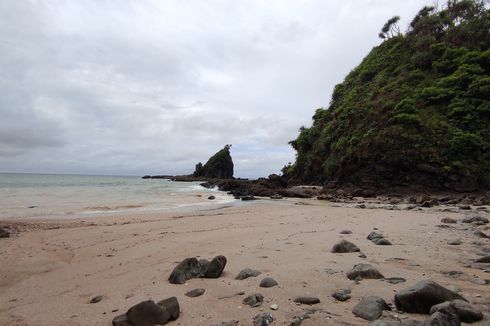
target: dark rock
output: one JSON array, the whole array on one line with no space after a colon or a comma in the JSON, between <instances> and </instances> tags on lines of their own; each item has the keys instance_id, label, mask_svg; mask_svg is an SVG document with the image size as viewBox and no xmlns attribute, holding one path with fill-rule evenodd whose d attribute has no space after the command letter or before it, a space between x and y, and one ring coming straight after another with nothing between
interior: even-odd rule
<instances>
[{"instance_id":1,"label":"dark rock","mask_svg":"<svg viewBox=\"0 0 490 326\"><path fill-rule=\"evenodd\" d=\"M352 231L350 230L343 230L339 233L342 234L352 234Z\"/></svg>"},{"instance_id":2,"label":"dark rock","mask_svg":"<svg viewBox=\"0 0 490 326\"><path fill-rule=\"evenodd\" d=\"M301 297L296 297L294 300L295 303L303 304L312 305L320 303L320 299L315 297L303 296L299 296Z\"/></svg>"},{"instance_id":3,"label":"dark rock","mask_svg":"<svg viewBox=\"0 0 490 326\"><path fill-rule=\"evenodd\" d=\"M253 196L242 196L239 198L243 201L250 201L255 200L257 199Z\"/></svg>"},{"instance_id":4,"label":"dark rock","mask_svg":"<svg viewBox=\"0 0 490 326\"><path fill-rule=\"evenodd\" d=\"M112 325L115 326L132 326L134 325L130 324L126 315L127 314L123 314L115 317L114 318L112 322Z\"/></svg>"},{"instance_id":5,"label":"dark rock","mask_svg":"<svg viewBox=\"0 0 490 326\"><path fill-rule=\"evenodd\" d=\"M467 205L460 205L459 208L461 210L471 210L471 206Z\"/></svg>"},{"instance_id":6,"label":"dark rock","mask_svg":"<svg viewBox=\"0 0 490 326\"><path fill-rule=\"evenodd\" d=\"M275 194L270 196L271 199L278 200L283 199L283 196L282 196L278 194Z\"/></svg>"},{"instance_id":7,"label":"dark rock","mask_svg":"<svg viewBox=\"0 0 490 326\"><path fill-rule=\"evenodd\" d=\"M262 294L258 293L250 295L243 299L243 303L252 307L256 307L261 306L264 298Z\"/></svg>"},{"instance_id":8,"label":"dark rock","mask_svg":"<svg viewBox=\"0 0 490 326\"><path fill-rule=\"evenodd\" d=\"M346 301L351 298L351 290L347 289L340 289L342 290L338 290L333 293L332 292L332 297L339 301L343 301L342 302Z\"/></svg>"},{"instance_id":9,"label":"dark rock","mask_svg":"<svg viewBox=\"0 0 490 326\"><path fill-rule=\"evenodd\" d=\"M367 238L377 245L391 245L391 243L387 240L384 237L384 236L376 232L371 232L368 236Z\"/></svg>"},{"instance_id":10,"label":"dark rock","mask_svg":"<svg viewBox=\"0 0 490 326\"><path fill-rule=\"evenodd\" d=\"M90 304L91 302L91 304L100 302L103 298L103 296L102 295L98 295L94 297L89 301Z\"/></svg>"},{"instance_id":11,"label":"dark rock","mask_svg":"<svg viewBox=\"0 0 490 326\"><path fill-rule=\"evenodd\" d=\"M482 320L483 316L482 312L469 303L465 301L461 300L454 300L452 301L448 301L433 306L430 310L431 315L437 312L441 312L447 314L453 314L459 317L460 321L467 323L471 323Z\"/></svg>"},{"instance_id":12,"label":"dark rock","mask_svg":"<svg viewBox=\"0 0 490 326\"><path fill-rule=\"evenodd\" d=\"M208 197L208 200L214 200L216 197L213 195L212 195Z\"/></svg>"},{"instance_id":13,"label":"dark rock","mask_svg":"<svg viewBox=\"0 0 490 326\"><path fill-rule=\"evenodd\" d=\"M147 300L140 303L130 308L126 314L128 322L133 325L142 326L163 325L167 323L171 318L170 313L160 306L151 300Z\"/></svg>"},{"instance_id":14,"label":"dark rock","mask_svg":"<svg viewBox=\"0 0 490 326\"><path fill-rule=\"evenodd\" d=\"M278 285L278 284L273 278L269 277L265 277L260 283L259 287L267 288L272 287Z\"/></svg>"},{"instance_id":15,"label":"dark rock","mask_svg":"<svg viewBox=\"0 0 490 326\"><path fill-rule=\"evenodd\" d=\"M10 237L11 232L8 229L4 228L0 228L0 238L6 238Z\"/></svg>"},{"instance_id":16,"label":"dark rock","mask_svg":"<svg viewBox=\"0 0 490 326\"><path fill-rule=\"evenodd\" d=\"M406 279L405 279L401 277L393 277L385 279L385 281L391 284L397 284L401 283L406 282Z\"/></svg>"},{"instance_id":17,"label":"dark rock","mask_svg":"<svg viewBox=\"0 0 490 326\"><path fill-rule=\"evenodd\" d=\"M461 324L457 316L453 314L449 314L438 312L437 312L433 314L424 322L423 326L460 326Z\"/></svg>"},{"instance_id":18,"label":"dark rock","mask_svg":"<svg viewBox=\"0 0 490 326\"><path fill-rule=\"evenodd\" d=\"M419 282L413 286L400 291L395 296L395 303L398 310L411 313L419 313L428 314L432 306L447 301L458 299L465 300L463 297L456 293L451 291L432 281L425 280Z\"/></svg>"},{"instance_id":19,"label":"dark rock","mask_svg":"<svg viewBox=\"0 0 490 326\"><path fill-rule=\"evenodd\" d=\"M482 257L475 260L476 263L490 263L490 255L489 255Z\"/></svg>"},{"instance_id":20,"label":"dark rock","mask_svg":"<svg viewBox=\"0 0 490 326\"><path fill-rule=\"evenodd\" d=\"M230 152L231 145L226 145L223 149L219 151L210 158L204 166L200 163L196 164L196 169L192 176L196 177L216 178L221 179L233 179L233 172L234 166Z\"/></svg>"},{"instance_id":21,"label":"dark rock","mask_svg":"<svg viewBox=\"0 0 490 326\"><path fill-rule=\"evenodd\" d=\"M259 271L248 268L244 268L237 276L236 279L238 280L242 280L246 279L250 277L256 277L262 273Z\"/></svg>"},{"instance_id":22,"label":"dark rock","mask_svg":"<svg viewBox=\"0 0 490 326\"><path fill-rule=\"evenodd\" d=\"M446 243L449 245L458 245L462 244L462 241L459 239L452 239L454 240L450 240Z\"/></svg>"},{"instance_id":23,"label":"dark rock","mask_svg":"<svg viewBox=\"0 0 490 326\"><path fill-rule=\"evenodd\" d=\"M452 224L457 223L457 220L451 218L445 217L447 218L442 218L441 221L441 223Z\"/></svg>"},{"instance_id":24,"label":"dark rock","mask_svg":"<svg viewBox=\"0 0 490 326\"><path fill-rule=\"evenodd\" d=\"M382 314L382 310L392 310L383 299L379 297L373 296L369 296L367 297L363 297L361 301L352 310L353 314L357 316L366 320L373 321L379 318Z\"/></svg>"},{"instance_id":25,"label":"dark rock","mask_svg":"<svg viewBox=\"0 0 490 326\"><path fill-rule=\"evenodd\" d=\"M192 298L200 296L204 294L205 293L205 289L201 288L198 288L191 290L185 293L185 295Z\"/></svg>"},{"instance_id":26,"label":"dark rock","mask_svg":"<svg viewBox=\"0 0 490 326\"><path fill-rule=\"evenodd\" d=\"M364 264L360 263L362 264L356 264L353 268L352 270L347 273L347 276L350 280L354 280L358 278L363 279L380 279L385 277L376 269L371 265L369 264Z\"/></svg>"},{"instance_id":27,"label":"dark rock","mask_svg":"<svg viewBox=\"0 0 490 326\"><path fill-rule=\"evenodd\" d=\"M218 278L222 273L226 265L227 261L226 257L222 255L218 256L216 256L208 265L204 273L204 278Z\"/></svg>"},{"instance_id":28,"label":"dark rock","mask_svg":"<svg viewBox=\"0 0 490 326\"><path fill-rule=\"evenodd\" d=\"M341 241L334 245L332 249L332 252L335 253L345 253L358 252L361 250L354 244L346 240L341 240Z\"/></svg>"},{"instance_id":29,"label":"dark rock","mask_svg":"<svg viewBox=\"0 0 490 326\"><path fill-rule=\"evenodd\" d=\"M461 221L464 223L471 223L480 222L484 224L490 223L489 222L489 220L487 218L479 216L467 216Z\"/></svg>"},{"instance_id":30,"label":"dark rock","mask_svg":"<svg viewBox=\"0 0 490 326\"><path fill-rule=\"evenodd\" d=\"M179 317L180 313L180 306L178 301L176 297L171 297L157 302L157 305L161 307L165 310L170 314L171 320L175 320Z\"/></svg>"},{"instance_id":31,"label":"dark rock","mask_svg":"<svg viewBox=\"0 0 490 326\"><path fill-rule=\"evenodd\" d=\"M271 313L263 313L256 315L253 319L253 326L267 326L271 324L274 320L274 319Z\"/></svg>"}]
</instances>

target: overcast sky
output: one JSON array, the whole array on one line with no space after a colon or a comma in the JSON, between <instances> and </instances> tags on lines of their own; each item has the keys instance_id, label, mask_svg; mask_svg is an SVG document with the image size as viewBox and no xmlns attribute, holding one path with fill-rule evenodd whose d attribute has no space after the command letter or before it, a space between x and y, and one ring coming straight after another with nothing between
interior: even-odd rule
<instances>
[{"instance_id":1,"label":"overcast sky","mask_svg":"<svg viewBox=\"0 0 490 326\"><path fill-rule=\"evenodd\" d=\"M345 77L380 40L377 35L385 21L394 15L400 15L403 31L419 9L432 2L428 0L395 1L391 0L145 0L74 0L56 1L0 0L0 172L86 173L91 174L171 174L192 173L195 164L206 159L226 144L231 144L236 177L257 177L279 172L283 165L294 160L294 153L287 143L296 137L300 126L309 126L315 109L328 106L333 87Z\"/></svg>"}]
</instances>

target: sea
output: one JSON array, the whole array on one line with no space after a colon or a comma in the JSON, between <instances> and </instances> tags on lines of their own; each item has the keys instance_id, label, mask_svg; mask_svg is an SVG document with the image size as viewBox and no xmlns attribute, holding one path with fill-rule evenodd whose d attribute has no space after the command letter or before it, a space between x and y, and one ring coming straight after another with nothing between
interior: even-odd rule
<instances>
[{"instance_id":1,"label":"sea","mask_svg":"<svg viewBox=\"0 0 490 326\"><path fill-rule=\"evenodd\" d=\"M165 179L142 179L141 177L121 176L38 174L0 173L0 219L37 218L69 218L138 213L188 209L211 209L231 204L237 201L232 196L215 189L208 189L201 186L199 182L177 182ZM215 200L209 200L208 196L214 196Z\"/></svg>"}]
</instances>

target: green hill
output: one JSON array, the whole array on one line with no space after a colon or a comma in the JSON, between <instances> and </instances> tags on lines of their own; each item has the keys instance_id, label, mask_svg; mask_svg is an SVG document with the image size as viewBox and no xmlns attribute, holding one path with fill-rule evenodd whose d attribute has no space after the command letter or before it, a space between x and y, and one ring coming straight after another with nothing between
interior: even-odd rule
<instances>
[{"instance_id":1,"label":"green hill","mask_svg":"<svg viewBox=\"0 0 490 326\"><path fill-rule=\"evenodd\" d=\"M490 14L483 1L464 0L460 1L450 1L440 10L429 7L423 8L413 20L406 34L399 34L396 17L387 22L379 36L385 40L372 50L359 66L349 73L343 82L335 87L328 109L317 109L313 117L313 124L310 128L301 127L298 139L289 142L297 152L296 162L283 168L283 174L293 182L317 182L334 181L381 186L392 185L418 185L462 191L490 188Z\"/></svg>"}]
</instances>

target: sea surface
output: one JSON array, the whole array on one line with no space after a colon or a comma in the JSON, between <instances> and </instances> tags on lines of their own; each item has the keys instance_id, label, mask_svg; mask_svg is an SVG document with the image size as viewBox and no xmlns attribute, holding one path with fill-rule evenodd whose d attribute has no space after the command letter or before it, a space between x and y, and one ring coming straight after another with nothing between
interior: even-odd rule
<instances>
[{"instance_id":1,"label":"sea surface","mask_svg":"<svg viewBox=\"0 0 490 326\"><path fill-rule=\"evenodd\" d=\"M20 174L0 173L0 219L21 218L44 218L48 217L59 218L67 218L102 215L106 214L113 215L121 213L129 213L155 211L162 211L189 207L210 208L235 202L233 197L217 190L204 188L197 182L176 182L164 179L143 179L139 177L117 176L62 175L34 174ZM216 200L207 200L210 195L216 196Z\"/></svg>"}]
</instances>

